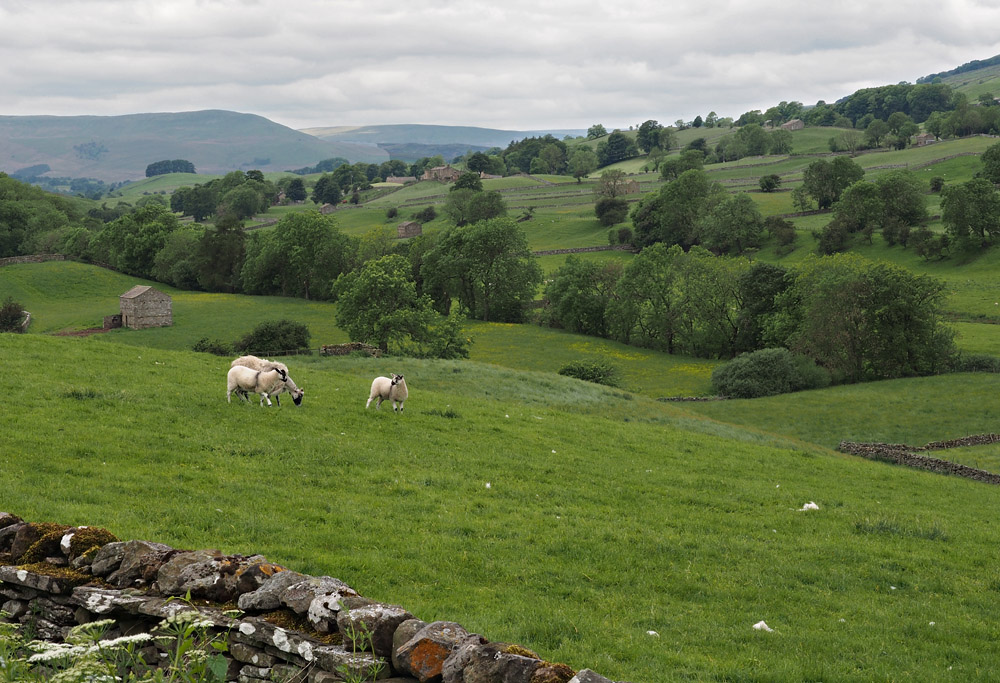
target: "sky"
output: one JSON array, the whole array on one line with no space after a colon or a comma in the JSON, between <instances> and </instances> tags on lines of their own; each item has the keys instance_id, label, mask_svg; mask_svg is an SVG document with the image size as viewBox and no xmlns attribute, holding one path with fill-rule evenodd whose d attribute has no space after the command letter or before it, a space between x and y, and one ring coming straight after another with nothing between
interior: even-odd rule
<instances>
[{"instance_id":1,"label":"sky","mask_svg":"<svg viewBox=\"0 0 1000 683\"><path fill-rule=\"evenodd\" d=\"M722 118L792 100L808 105L834 101L860 88L908 81L1000 53L1000 0L899 0L895 2L787 0L783 2L728 0L674 2L659 0L205 0L0 0L0 115L112 115L221 109L257 114L292 128L386 124L464 125L509 130L580 129L599 123L612 130L654 119L665 125L714 111Z\"/></svg>"}]
</instances>

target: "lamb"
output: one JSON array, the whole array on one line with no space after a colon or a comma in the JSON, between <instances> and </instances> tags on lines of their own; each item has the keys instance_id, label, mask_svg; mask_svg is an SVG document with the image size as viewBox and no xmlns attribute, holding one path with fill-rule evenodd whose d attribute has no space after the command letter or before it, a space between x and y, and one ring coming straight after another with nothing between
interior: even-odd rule
<instances>
[{"instance_id":1,"label":"lamb","mask_svg":"<svg viewBox=\"0 0 1000 683\"><path fill-rule=\"evenodd\" d=\"M297 406L301 403L304 391L295 386L285 371L280 368L274 368L267 370L255 370L242 366L235 366L230 368L227 377L227 402L231 402L231 396L235 391L243 399L249 401L247 394L251 392L261 394L260 404L262 407L266 399L268 406L272 405L269 396L288 390Z\"/></svg>"},{"instance_id":2,"label":"lamb","mask_svg":"<svg viewBox=\"0 0 1000 683\"><path fill-rule=\"evenodd\" d=\"M242 366L261 371L265 371L273 369L278 369L284 372L287 380L271 393L280 408L280 399L277 395L286 390L291 394L296 406L300 405L304 391L298 388L288 375L288 369L286 365L280 362L268 360L251 355L245 355L232 361L231 367ZM247 392L237 388L236 392L240 397L248 400Z\"/></svg>"},{"instance_id":3,"label":"lamb","mask_svg":"<svg viewBox=\"0 0 1000 683\"><path fill-rule=\"evenodd\" d=\"M403 405L408 396L408 390L403 375L392 374L391 378L381 376L374 379L371 387L370 396L366 404L366 409L368 408L372 400L378 398L376 409L379 409L383 400L389 400L392 402L394 413L397 409L397 401L399 413L403 412Z\"/></svg>"}]
</instances>

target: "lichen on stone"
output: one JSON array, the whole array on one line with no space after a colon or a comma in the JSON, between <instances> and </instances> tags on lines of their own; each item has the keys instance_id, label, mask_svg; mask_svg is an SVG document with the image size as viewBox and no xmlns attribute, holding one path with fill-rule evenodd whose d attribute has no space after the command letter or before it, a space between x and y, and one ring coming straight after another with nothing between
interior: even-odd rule
<instances>
[{"instance_id":1,"label":"lichen on stone","mask_svg":"<svg viewBox=\"0 0 1000 683\"><path fill-rule=\"evenodd\" d=\"M567 683L573 679L577 673L567 665L560 663L553 663L545 662L543 665L536 669L531 678L530 683Z\"/></svg>"},{"instance_id":2,"label":"lichen on stone","mask_svg":"<svg viewBox=\"0 0 1000 683\"><path fill-rule=\"evenodd\" d=\"M60 555L60 542L66 531L72 527L51 523L39 523L32 525L42 536L26 550L17 560L21 564L30 564L44 561L46 557Z\"/></svg>"},{"instance_id":3,"label":"lichen on stone","mask_svg":"<svg viewBox=\"0 0 1000 683\"><path fill-rule=\"evenodd\" d=\"M532 659L541 660L542 658L532 651L522 646L515 644L510 644L501 651L506 654L512 654L530 658Z\"/></svg>"}]
</instances>

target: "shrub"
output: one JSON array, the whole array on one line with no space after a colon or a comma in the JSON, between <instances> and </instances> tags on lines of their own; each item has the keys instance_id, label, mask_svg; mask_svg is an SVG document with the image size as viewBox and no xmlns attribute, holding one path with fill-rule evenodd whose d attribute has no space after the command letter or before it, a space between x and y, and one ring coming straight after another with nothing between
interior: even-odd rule
<instances>
[{"instance_id":1,"label":"shrub","mask_svg":"<svg viewBox=\"0 0 1000 683\"><path fill-rule=\"evenodd\" d=\"M945 182L944 178L940 176L934 176L929 181L931 192L939 192L943 189Z\"/></svg>"},{"instance_id":2,"label":"shrub","mask_svg":"<svg viewBox=\"0 0 1000 683\"><path fill-rule=\"evenodd\" d=\"M251 353L259 355L289 355L308 349L310 338L308 328L305 324L283 319L282 320L261 322L257 327L234 344L235 351L241 353Z\"/></svg>"},{"instance_id":3,"label":"shrub","mask_svg":"<svg viewBox=\"0 0 1000 683\"><path fill-rule=\"evenodd\" d=\"M762 176L759 181L759 187L764 192L772 192L780 186L781 182L781 178L776 174L767 174L769 175Z\"/></svg>"},{"instance_id":4,"label":"shrub","mask_svg":"<svg viewBox=\"0 0 1000 683\"><path fill-rule=\"evenodd\" d=\"M828 386L831 380L829 373L807 357L795 354L785 348L771 348L743 354L729 362L716 368L712 374L712 387L716 394L732 398L754 398Z\"/></svg>"},{"instance_id":5,"label":"shrub","mask_svg":"<svg viewBox=\"0 0 1000 683\"><path fill-rule=\"evenodd\" d=\"M192 350L198 352L205 352L220 356L229 356L234 355L234 350L233 344L217 339L210 339L207 337L202 337L193 345Z\"/></svg>"},{"instance_id":6,"label":"shrub","mask_svg":"<svg viewBox=\"0 0 1000 683\"><path fill-rule=\"evenodd\" d=\"M608 386L619 386L620 380L620 370L606 361L577 361L568 364L559 369L558 374Z\"/></svg>"},{"instance_id":7,"label":"shrub","mask_svg":"<svg viewBox=\"0 0 1000 683\"><path fill-rule=\"evenodd\" d=\"M1000 373L1000 357L993 356L986 354L972 354L960 353L956 358L954 364L954 370L957 372L975 372Z\"/></svg>"},{"instance_id":8,"label":"shrub","mask_svg":"<svg viewBox=\"0 0 1000 683\"><path fill-rule=\"evenodd\" d=\"M398 207L391 207L386 210L386 215L388 219L395 219L398 215Z\"/></svg>"},{"instance_id":9,"label":"shrub","mask_svg":"<svg viewBox=\"0 0 1000 683\"><path fill-rule=\"evenodd\" d=\"M617 239L619 244L626 245L633 245L633 232L631 228L627 226L624 226L617 229Z\"/></svg>"},{"instance_id":10,"label":"shrub","mask_svg":"<svg viewBox=\"0 0 1000 683\"><path fill-rule=\"evenodd\" d=\"M624 221L628 214L628 204L626 200L619 197L603 197L595 205L595 213L601 225L608 227Z\"/></svg>"},{"instance_id":11,"label":"shrub","mask_svg":"<svg viewBox=\"0 0 1000 683\"><path fill-rule=\"evenodd\" d=\"M424 223L432 221L437 218L437 213L434 206L429 206L413 214L413 219L423 224Z\"/></svg>"},{"instance_id":12,"label":"shrub","mask_svg":"<svg viewBox=\"0 0 1000 683\"><path fill-rule=\"evenodd\" d=\"M21 304L15 301L9 295L0 308L0 332L15 332L20 331L20 327L23 320L23 308Z\"/></svg>"}]
</instances>

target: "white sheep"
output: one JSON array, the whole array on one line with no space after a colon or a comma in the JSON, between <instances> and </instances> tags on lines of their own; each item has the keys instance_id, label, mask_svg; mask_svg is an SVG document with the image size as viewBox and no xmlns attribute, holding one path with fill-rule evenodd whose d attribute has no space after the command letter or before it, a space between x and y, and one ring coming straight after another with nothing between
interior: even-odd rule
<instances>
[{"instance_id":1,"label":"white sheep","mask_svg":"<svg viewBox=\"0 0 1000 683\"><path fill-rule=\"evenodd\" d=\"M268 406L272 405L269 396L273 396L282 391L289 391L296 406L301 403L304 391L295 386L285 371L279 368L273 368L269 370L255 370L242 366L235 366L230 368L227 377L227 402L231 402L231 396L235 391L243 399L248 401L248 393L259 393L261 397L261 407L267 401Z\"/></svg>"},{"instance_id":2,"label":"white sheep","mask_svg":"<svg viewBox=\"0 0 1000 683\"><path fill-rule=\"evenodd\" d=\"M394 413L397 409L397 401L398 403L398 411L402 413L404 401L408 398L408 390L403 375L392 374L391 378L381 376L374 379L371 388L370 395L366 404L366 409L368 408L372 400L377 398L376 409L379 409L383 400L389 400L392 402Z\"/></svg>"},{"instance_id":3,"label":"white sheep","mask_svg":"<svg viewBox=\"0 0 1000 683\"><path fill-rule=\"evenodd\" d=\"M254 370L263 371L278 369L284 372L286 376L286 381L278 387L276 391L270 393L280 408L280 399L278 394L287 390L291 395L296 406L300 405L304 391L298 388L288 375L288 369L286 365L280 362L268 360L251 355L244 355L232 361L231 367L243 366ZM247 393L238 387L236 391L240 397L248 400Z\"/></svg>"}]
</instances>

